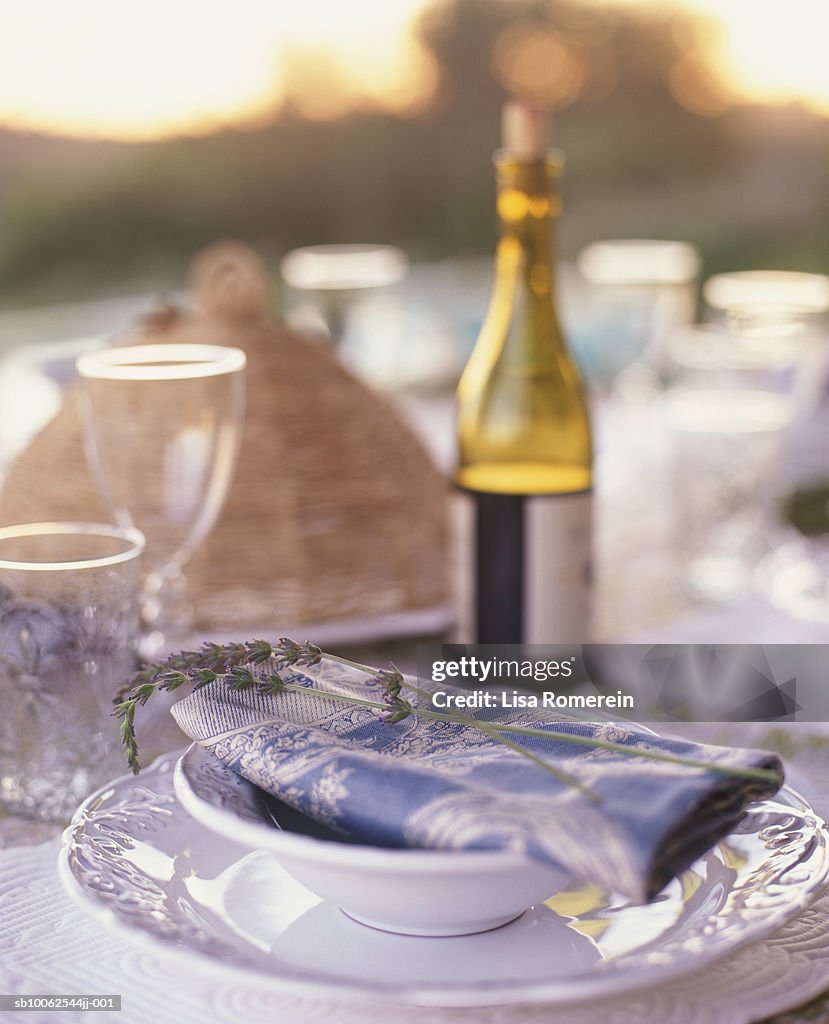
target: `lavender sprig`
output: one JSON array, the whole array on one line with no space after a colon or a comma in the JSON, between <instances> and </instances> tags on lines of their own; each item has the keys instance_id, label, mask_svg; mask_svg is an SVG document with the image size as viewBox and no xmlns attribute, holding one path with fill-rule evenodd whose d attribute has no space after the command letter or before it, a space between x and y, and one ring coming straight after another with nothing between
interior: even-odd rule
<instances>
[{"instance_id":1,"label":"lavender sprig","mask_svg":"<svg viewBox=\"0 0 829 1024\"><path fill-rule=\"evenodd\" d=\"M140 771L139 750L135 730L135 712L158 690L174 691L188 684L195 691L221 678L230 688L242 691L254 689L269 694L291 691L381 711L385 722L392 724L413 716L472 727L525 757L593 800L597 797L575 778L508 738L507 734L543 739L557 739L583 746L768 782L779 782L777 773L769 769L741 767L689 758L568 733L478 720L466 713L455 711L440 713L423 706L431 695L406 679L393 663L379 669L324 652L311 642L300 643L283 636L274 643L261 639L227 644L205 643L199 651L183 651L138 672L119 691L114 700L113 716L121 719L121 736L130 768L136 774ZM313 667L325 658L365 674L367 686L379 688L379 700L363 699L287 682L281 674L295 667ZM404 689L423 699L417 707L401 695Z\"/></svg>"},{"instance_id":2,"label":"lavender sprig","mask_svg":"<svg viewBox=\"0 0 829 1024\"><path fill-rule=\"evenodd\" d=\"M223 677L231 688L241 690L257 688L269 693L279 692L287 687L279 673L294 667L312 667L322 660L324 652L311 642L299 643L283 636L275 644L262 639L224 644L206 642L199 650L179 652L168 657L164 662L148 666L131 677L116 694L113 714L122 720L121 731L129 765L135 774L139 771L137 743L134 724L136 707L144 705L155 691L173 691L189 684L194 691ZM390 715L399 715L405 707L411 713L411 705L398 697L403 680L402 674L393 666L377 671L377 680L381 683ZM271 672L264 678L255 675L248 666L260 667L270 663Z\"/></svg>"}]
</instances>

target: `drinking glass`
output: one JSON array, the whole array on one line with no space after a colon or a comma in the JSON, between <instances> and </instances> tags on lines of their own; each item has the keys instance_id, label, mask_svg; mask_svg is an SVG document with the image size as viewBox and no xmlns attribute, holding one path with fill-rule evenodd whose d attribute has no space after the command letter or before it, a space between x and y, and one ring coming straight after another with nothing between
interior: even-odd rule
<instances>
[{"instance_id":1,"label":"drinking glass","mask_svg":"<svg viewBox=\"0 0 829 1024\"><path fill-rule=\"evenodd\" d=\"M332 244L303 247L289 251L282 259L280 269L285 283L295 292L306 300L291 315L292 322L327 335L335 345L340 345L345 332L346 315L356 296L364 292L388 287L402 281L408 272L408 257L396 246L363 244Z\"/></svg>"},{"instance_id":2,"label":"drinking glass","mask_svg":"<svg viewBox=\"0 0 829 1024\"><path fill-rule=\"evenodd\" d=\"M192 618L182 569L213 526L224 503L238 455L243 418L245 354L238 348L188 344L161 344L108 349L80 356L76 366L85 383L88 456L100 488L120 526L136 526L146 535L145 576L141 606L143 633L141 655L149 658L187 632Z\"/></svg>"},{"instance_id":3,"label":"drinking glass","mask_svg":"<svg viewBox=\"0 0 829 1024\"><path fill-rule=\"evenodd\" d=\"M574 352L586 378L604 400L594 403L594 426L596 442L595 476L598 490L619 506L641 503L641 481L654 479L659 473L663 453L651 442L659 435L658 400L666 375L665 337L670 330L693 320L696 301L696 282L701 260L695 247L682 241L650 239L618 239L593 242L580 252L577 263L581 281L581 313L573 331Z\"/></svg>"},{"instance_id":4,"label":"drinking glass","mask_svg":"<svg viewBox=\"0 0 829 1024\"><path fill-rule=\"evenodd\" d=\"M735 309L758 308L800 307L816 313L825 312L829 307L829 277L819 274L790 271L760 270L756 271L738 271L714 275L706 281L703 290L704 301L711 310L723 314Z\"/></svg>"},{"instance_id":5,"label":"drinking glass","mask_svg":"<svg viewBox=\"0 0 829 1024\"><path fill-rule=\"evenodd\" d=\"M829 312L829 276L787 271L746 271L716 275L707 281L702 292L710 313L743 337L751 340L754 355L776 353L782 356L788 349L794 368L789 386L795 403L800 436L797 461L791 465L786 483L791 493L786 504L797 506L804 501L820 505L825 481L816 484L816 478L825 477L823 425L814 418L825 394L829 353L827 319ZM829 615L829 546L825 533L795 530L801 517L796 513L789 517L794 524L785 537L782 533L777 546L761 564L757 579L762 592L774 604L797 619L825 621Z\"/></svg>"},{"instance_id":6,"label":"drinking glass","mask_svg":"<svg viewBox=\"0 0 829 1024\"><path fill-rule=\"evenodd\" d=\"M7 813L50 821L65 821L88 792L126 770L117 723L112 717L113 695L136 668L141 578L139 559L145 543L140 531L108 525L73 523L39 523L0 528L0 808Z\"/></svg>"},{"instance_id":7,"label":"drinking glass","mask_svg":"<svg viewBox=\"0 0 829 1024\"><path fill-rule=\"evenodd\" d=\"M674 498L677 544L683 579L694 596L717 602L730 601L752 588L755 569L769 549L772 511L777 495L775 483L782 450L783 431L792 419L791 401L779 393L748 388L683 386L672 389L666 398L667 421L674 441Z\"/></svg>"},{"instance_id":8,"label":"drinking glass","mask_svg":"<svg viewBox=\"0 0 829 1024\"><path fill-rule=\"evenodd\" d=\"M710 314L731 332L741 337L758 361L768 358L771 365L776 358L788 359L795 367L791 388L800 420L813 413L821 399L827 371L826 315L829 310L829 277L817 274L783 271L744 271L714 275L703 286L703 297Z\"/></svg>"},{"instance_id":9,"label":"drinking glass","mask_svg":"<svg viewBox=\"0 0 829 1024\"><path fill-rule=\"evenodd\" d=\"M759 320L753 317L735 319L726 324L706 323L689 325L673 331L668 338L667 348L670 359L669 379L672 384L722 387L771 391L787 396L795 413L801 408L796 383L800 358L797 322L772 323L764 317Z\"/></svg>"},{"instance_id":10,"label":"drinking glass","mask_svg":"<svg viewBox=\"0 0 829 1024\"><path fill-rule=\"evenodd\" d=\"M670 330L694 320L700 259L697 249L687 242L650 239L617 239L591 243L578 256L578 269L588 288L584 316L586 323L580 334L577 355L588 377L619 386L620 378L632 364L638 364L638 372L633 375L638 380L651 378L652 387L665 377L667 366L666 339Z\"/></svg>"}]
</instances>

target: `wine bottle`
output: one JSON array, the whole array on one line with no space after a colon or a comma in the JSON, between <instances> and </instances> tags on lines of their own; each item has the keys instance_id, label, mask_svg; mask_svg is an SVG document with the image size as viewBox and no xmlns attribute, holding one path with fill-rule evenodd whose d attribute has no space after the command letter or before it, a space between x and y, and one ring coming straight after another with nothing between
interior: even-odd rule
<instances>
[{"instance_id":1,"label":"wine bottle","mask_svg":"<svg viewBox=\"0 0 829 1024\"><path fill-rule=\"evenodd\" d=\"M503 110L503 148L495 152L500 230L492 295L483 328L461 378L457 394L459 461L454 483L473 496L475 506L476 636L477 643L576 643L589 638L592 445L587 403L579 373L565 346L556 307L552 228L560 207L556 186L562 165L561 153L547 149L546 112L510 101Z\"/></svg>"}]
</instances>

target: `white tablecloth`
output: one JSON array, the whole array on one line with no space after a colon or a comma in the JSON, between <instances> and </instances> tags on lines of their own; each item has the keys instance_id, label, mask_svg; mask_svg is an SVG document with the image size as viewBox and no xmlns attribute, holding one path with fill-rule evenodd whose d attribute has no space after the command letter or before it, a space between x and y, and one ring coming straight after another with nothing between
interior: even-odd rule
<instances>
[{"instance_id":1,"label":"white tablecloth","mask_svg":"<svg viewBox=\"0 0 829 1024\"><path fill-rule=\"evenodd\" d=\"M217 1024L272 1020L287 1024L323 1021L344 1024L523 1024L596 1024L745 1024L807 1001L829 986L829 893L771 938L683 980L604 1003L565 1008L513 1006L465 1010L372 1005L358 1006L301 1000L238 984L217 983L206 964L204 972L190 970L165 958L163 948L133 945L76 907L62 889L56 873L58 839L34 846L0 850L0 994L121 994L124 1007L116 1019L124 1024L203 1024L208 1020ZM828 740L798 726L786 727L795 765L789 780L811 799L819 813L829 813L829 790L825 783ZM0 1013L1 1022L100 1020L97 1016L69 1011L51 1014L31 1011ZM743 742L762 743L764 725L756 725L733 739Z\"/></svg>"}]
</instances>

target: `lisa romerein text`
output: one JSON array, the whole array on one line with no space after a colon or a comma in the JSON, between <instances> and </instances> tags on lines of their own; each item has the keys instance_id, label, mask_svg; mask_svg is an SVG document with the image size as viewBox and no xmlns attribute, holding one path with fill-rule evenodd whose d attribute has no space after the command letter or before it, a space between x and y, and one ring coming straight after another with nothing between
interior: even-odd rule
<instances>
[{"instance_id":1,"label":"lisa romerein text","mask_svg":"<svg viewBox=\"0 0 829 1024\"><path fill-rule=\"evenodd\" d=\"M544 691L537 694L511 690L495 691L476 689L463 692L437 690L431 696L431 703L436 709L447 709L542 708L562 710L611 709L634 709L634 697L619 690L614 694L561 694L554 691Z\"/></svg>"}]
</instances>

